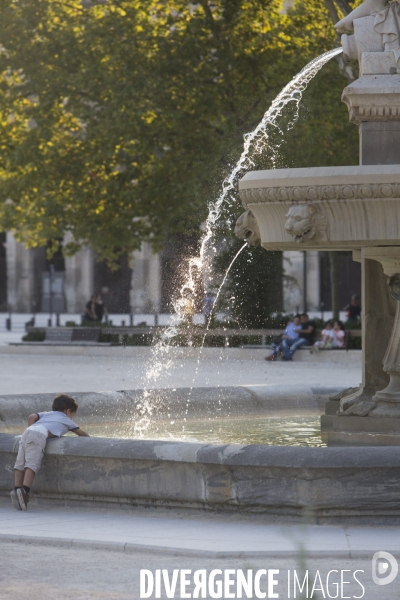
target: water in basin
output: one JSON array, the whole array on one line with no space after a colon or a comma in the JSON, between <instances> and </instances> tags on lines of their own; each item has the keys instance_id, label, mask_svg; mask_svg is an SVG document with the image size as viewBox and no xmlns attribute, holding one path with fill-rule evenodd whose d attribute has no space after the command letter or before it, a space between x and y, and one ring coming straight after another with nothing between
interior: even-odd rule
<instances>
[{"instance_id":1,"label":"water in basin","mask_svg":"<svg viewBox=\"0 0 400 600\"><path fill-rule=\"evenodd\" d=\"M185 421L181 419L164 421L153 421L142 436L139 432L134 432L131 424L114 423L82 423L82 427L94 436L105 437L139 439L152 439L210 443L215 444L227 444L228 443L303 446L325 446L321 438L320 419L318 415L305 416L266 417L265 415L248 416L207 419L203 418L190 418Z\"/></svg>"}]
</instances>

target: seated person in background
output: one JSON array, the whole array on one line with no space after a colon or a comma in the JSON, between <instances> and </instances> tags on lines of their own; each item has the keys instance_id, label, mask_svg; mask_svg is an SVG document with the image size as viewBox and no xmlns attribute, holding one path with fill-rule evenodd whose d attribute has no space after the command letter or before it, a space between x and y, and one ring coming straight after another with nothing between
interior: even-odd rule
<instances>
[{"instance_id":1,"label":"seated person in background","mask_svg":"<svg viewBox=\"0 0 400 600\"><path fill-rule=\"evenodd\" d=\"M288 321L285 330L280 338L275 338L271 346L271 350L272 352L270 356L267 356L265 360L271 361L276 360L279 354L282 353L282 344L283 340L294 340L294 341L299 339L299 333L301 330L300 315L296 315L293 319L293 321Z\"/></svg>"},{"instance_id":2,"label":"seated person in background","mask_svg":"<svg viewBox=\"0 0 400 600\"><path fill-rule=\"evenodd\" d=\"M208 321L212 315L213 311L214 303L214 299L210 291L207 291L205 296L203 300L203 313L206 319L206 321Z\"/></svg>"},{"instance_id":3,"label":"seated person in background","mask_svg":"<svg viewBox=\"0 0 400 600\"><path fill-rule=\"evenodd\" d=\"M96 298L94 294L89 301L87 303L85 307L85 311L82 317L82 321L96 321L95 302Z\"/></svg>"},{"instance_id":4,"label":"seated person in background","mask_svg":"<svg viewBox=\"0 0 400 600\"><path fill-rule=\"evenodd\" d=\"M346 312L348 322L349 321L357 321L360 317L361 319L361 308L358 295L354 294L351 297L350 304L347 305L344 309Z\"/></svg>"},{"instance_id":5,"label":"seated person in background","mask_svg":"<svg viewBox=\"0 0 400 600\"><path fill-rule=\"evenodd\" d=\"M103 318L103 315L108 315L108 312L106 307L104 304L101 294L96 294L98 295L94 297L94 305L95 321L101 322Z\"/></svg>"},{"instance_id":6,"label":"seated person in background","mask_svg":"<svg viewBox=\"0 0 400 600\"><path fill-rule=\"evenodd\" d=\"M281 360L291 361L294 353L299 347L304 346L312 346L314 342L315 336L315 325L309 318L307 313L300 314L301 329L298 340L289 340L287 339L283 340L282 345L284 355Z\"/></svg>"},{"instance_id":7,"label":"seated person in background","mask_svg":"<svg viewBox=\"0 0 400 600\"><path fill-rule=\"evenodd\" d=\"M335 321L333 327L333 331L334 335L332 344L332 348L343 348L345 344L345 333L343 323L340 321Z\"/></svg>"},{"instance_id":8,"label":"seated person in background","mask_svg":"<svg viewBox=\"0 0 400 600\"><path fill-rule=\"evenodd\" d=\"M321 340L314 343L314 348L331 348L333 343L334 337L335 335L333 325L333 320L328 320L325 324L324 328L321 333Z\"/></svg>"}]
</instances>

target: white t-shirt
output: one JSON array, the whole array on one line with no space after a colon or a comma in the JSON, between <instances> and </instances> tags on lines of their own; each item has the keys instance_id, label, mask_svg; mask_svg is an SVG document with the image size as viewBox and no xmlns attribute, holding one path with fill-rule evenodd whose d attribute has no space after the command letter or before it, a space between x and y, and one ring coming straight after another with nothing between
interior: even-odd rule
<instances>
[{"instance_id":1,"label":"white t-shirt","mask_svg":"<svg viewBox=\"0 0 400 600\"><path fill-rule=\"evenodd\" d=\"M31 427L34 428L39 425L44 427L54 435L54 436L59 437L68 432L80 427L70 419L64 412L58 411L49 411L47 412L41 412L37 413L39 420L34 423Z\"/></svg>"},{"instance_id":2,"label":"white t-shirt","mask_svg":"<svg viewBox=\"0 0 400 600\"><path fill-rule=\"evenodd\" d=\"M337 330L334 331L334 336L333 347L338 347L340 348L344 346L345 336L345 332L342 330L335 331Z\"/></svg>"}]
</instances>

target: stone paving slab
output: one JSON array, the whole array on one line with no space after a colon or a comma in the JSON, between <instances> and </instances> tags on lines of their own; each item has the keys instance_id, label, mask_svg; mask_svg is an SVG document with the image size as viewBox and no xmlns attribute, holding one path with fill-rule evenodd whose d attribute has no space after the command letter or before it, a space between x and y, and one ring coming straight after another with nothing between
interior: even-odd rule
<instances>
[{"instance_id":1,"label":"stone paving slab","mask_svg":"<svg viewBox=\"0 0 400 600\"><path fill-rule=\"evenodd\" d=\"M281 362L273 363L264 361L267 352L258 350L210 349L201 354L197 348L195 353L186 348L172 352L168 363L161 357L163 367L155 378L151 377L150 368L152 364L150 348L135 349L109 348L116 352L108 356L96 356L89 353L102 348L75 348L80 355L56 355L53 348L47 351L53 354L42 355L34 354L18 355L0 354L0 367L1 394L23 394L54 393L62 391L81 392L147 388L166 388L264 385L344 387L357 387L361 380L361 362L358 356L353 360L347 352L342 353L347 364L328 362L314 362Z\"/></svg>"},{"instance_id":2,"label":"stone paving slab","mask_svg":"<svg viewBox=\"0 0 400 600\"><path fill-rule=\"evenodd\" d=\"M110 549L125 552L157 551L181 555L236 558L263 556L295 556L303 552L312 557L369 557L379 550L400 553L400 527L352 527L265 523L262 517L251 519L198 514L180 515L174 511L159 513L142 511L130 512L107 510L34 509L19 513L11 507L1 506L0 511L0 541L33 543L48 545Z\"/></svg>"},{"instance_id":3,"label":"stone paving slab","mask_svg":"<svg viewBox=\"0 0 400 600\"><path fill-rule=\"evenodd\" d=\"M202 556L194 557L188 554L184 556L158 553L153 551L132 553L99 547L59 547L34 543L8 543L0 540L1 567L0 572L0 600L9 600L13 598L28 598L32 600L46 600L56 598L64 600L137 600L141 597L139 582L141 569L149 569L154 573L156 569L166 569L171 578L174 569L189 569L192 574L198 569L204 569L209 573L215 569L238 569L243 570L280 569L278 590L279 598L288 598L287 584L287 570L296 570L301 581L305 568L310 572L310 589L318 568L325 590L325 598L337 596L335 584L327 590L326 581L327 575L334 568L337 573L331 573L331 582L340 581L340 570L344 570L345 580L351 582L344 586L342 597L353 598L362 597L366 600L393 600L400 596L400 576L391 585L379 586L373 583L371 573L371 556L364 558L321 557L304 559L279 556L272 558L218 558ZM363 570L357 574L365 589L365 593L351 575L356 570ZM163 600L168 599L163 585L159 597ZM291 588L290 598L303 596L297 588L297 596ZM320 599L324 597L319 591L312 597ZM177 599L182 597L179 592L173 596ZM193 593L193 583L189 588ZM212 597L206 593L207 600ZM290 580L293 586L293 575Z\"/></svg>"}]
</instances>

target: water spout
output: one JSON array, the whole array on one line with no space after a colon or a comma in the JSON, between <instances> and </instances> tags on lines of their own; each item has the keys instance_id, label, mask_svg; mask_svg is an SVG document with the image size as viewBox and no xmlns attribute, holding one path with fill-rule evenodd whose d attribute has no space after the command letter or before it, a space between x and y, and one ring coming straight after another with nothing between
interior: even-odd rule
<instances>
[{"instance_id":1,"label":"water spout","mask_svg":"<svg viewBox=\"0 0 400 600\"><path fill-rule=\"evenodd\" d=\"M309 62L283 89L274 100L255 129L244 136L244 147L240 157L230 174L223 182L222 190L217 200L209 205L209 213L205 223L205 231L201 244L199 256L189 260L187 277L174 304L176 313L173 317L171 325L161 335L153 349L152 359L143 379L143 400L139 409L141 416L133 425L134 431L139 434L147 429L155 409L154 400L149 391L150 387L155 387L160 376L171 364L168 354L172 339L179 333L179 325L194 306L196 295L196 285L199 275L210 271L210 266L207 256L208 245L213 236L223 205L231 199L231 193L235 191L237 182L240 177L254 166L251 156L262 153L265 149L269 142L269 127L277 127L276 122L282 114L286 106L293 102L295 109L294 115L289 124L289 128L293 127L298 118L300 102L304 91L309 83L330 59L342 52L342 48L334 48ZM247 245L246 242L236 255L230 265L218 290L217 299L235 260ZM277 152L272 148L275 157ZM207 324L207 330L210 324L210 319Z\"/></svg>"},{"instance_id":2,"label":"water spout","mask_svg":"<svg viewBox=\"0 0 400 600\"><path fill-rule=\"evenodd\" d=\"M294 115L288 125L289 129L293 127L298 118L299 108L303 93L310 82L330 59L342 52L342 48L338 47L326 52L308 63L282 90L274 100L255 129L244 135L244 147L241 155L235 166L228 177L224 180L221 192L217 200L209 205L209 213L204 226L204 235L202 240L198 257L194 257L189 260L187 279L180 289L178 297L173 306L179 316L185 304L182 300L189 291L195 297L196 281L199 273L202 273L203 279L209 278L211 267L207 252L209 243L212 240L224 203L236 200L235 192L237 188L237 181L254 166L252 156L262 154L268 145L273 152L273 160L277 155L277 150L269 145L269 133L270 127L276 127L277 120L281 117L284 110L290 103L294 104Z\"/></svg>"}]
</instances>

